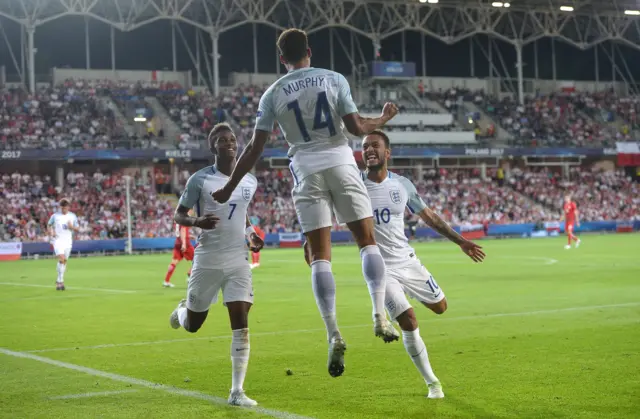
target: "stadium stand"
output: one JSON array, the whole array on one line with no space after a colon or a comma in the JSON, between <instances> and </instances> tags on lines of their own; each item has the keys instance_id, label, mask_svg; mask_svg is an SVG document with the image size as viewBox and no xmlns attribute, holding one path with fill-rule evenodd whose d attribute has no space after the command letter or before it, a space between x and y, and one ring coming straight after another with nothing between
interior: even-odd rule
<instances>
[{"instance_id":1,"label":"stadium stand","mask_svg":"<svg viewBox=\"0 0 640 419\"><path fill-rule=\"evenodd\" d=\"M92 173L68 172L62 187L56 185L50 176L33 176L27 173L3 174L0 183L0 207L4 209L0 215L0 241L47 241L47 223L51 214L57 210L57 202L64 196L72 201L71 209L78 217L80 228L77 239L82 240L114 238L123 238L126 234L125 182L122 173L105 173L98 171ZM170 201L155 192L153 177L143 178L140 173L134 173L131 191L132 214L135 237L168 237L173 235L172 222L173 208Z\"/></svg>"}]
</instances>

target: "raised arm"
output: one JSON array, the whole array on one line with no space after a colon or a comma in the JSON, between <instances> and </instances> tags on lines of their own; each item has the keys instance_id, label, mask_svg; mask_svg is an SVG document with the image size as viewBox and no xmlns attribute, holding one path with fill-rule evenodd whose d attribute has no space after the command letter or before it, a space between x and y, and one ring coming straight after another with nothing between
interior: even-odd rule
<instances>
[{"instance_id":1,"label":"raised arm","mask_svg":"<svg viewBox=\"0 0 640 419\"><path fill-rule=\"evenodd\" d=\"M213 197L217 202L224 203L228 201L232 193L245 175L250 172L262 155L265 145L271 135L271 131L265 131L256 129L252 138L245 148L240 156L230 177L223 189L217 191L213 193Z\"/></svg>"},{"instance_id":2,"label":"raised arm","mask_svg":"<svg viewBox=\"0 0 640 419\"><path fill-rule=\"evenodd\" d=\"M343 76L339 76L337 81L338 85L338 111L346 127L348 132L355 136L362 136L370 134L373 131L381 128L398 113L398 109L396 105L392 103L385 103L382 114L377 118L365 118L360 115L352 97L350 87L347 81Z\"/></svg>"},{"instance_id":3,"label":"raised arm","mask_svg":"<svg viewBox=\"0 0 640 419\"><path fill-rule=\"evenodd\" d=\"M250 172L262 155L265 145L273 131L275 120L275 112L273 111L271 90L267 90L260 99L254 132L252 138L247 145L240 156L230 177L225 186L221 189L213 193L213 197L217 202L224 203L230 199L232 193L245 175Z\"/></svg>"},{"instance_id":4,"label":"raised arm","mask_svg":"<svg viewBox=\"0 0 640 419\"><path fill-rule=\"evenodd\" d=\"M349 133L355 136L359 136L359 137L367 135L376 130L381 128L398 113L398 109L396 105L392 103L386 103L380 116L376 118L368 118L360 116L358 113L353 113L345 115L342 118Z\"/></svg>"}]
</instances>

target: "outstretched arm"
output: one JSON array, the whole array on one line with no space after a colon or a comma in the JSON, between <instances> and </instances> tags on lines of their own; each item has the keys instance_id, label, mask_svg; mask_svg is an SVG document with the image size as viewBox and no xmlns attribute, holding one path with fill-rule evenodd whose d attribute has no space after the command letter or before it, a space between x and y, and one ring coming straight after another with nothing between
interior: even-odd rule
<instances>
[{"instance_id":1,"label":"outstretched arm","mask_svg":"<svg viewBox=\"0 0 640 419\"><path fill-rule=\"evenodd\" d=\"M217 202L224 203L228 201L232 193L245 175L251 171L261 156L265 145L269 138L270 132L257 129L255 130L252 138L243 151L243 152L236 164L234 169L229 179L223 188L213 193L213 197Z\"/></svg>"},{"instance_id":2,"label":"outstretched arm","mask_svg":"<svg viewBox=\"0 0 640 419\"><path fill-rule=\"evenodd\" d=\"M345 115L342 118L349 133L355 136L362 136L367 135L376 130L381 128L398 113L398 109L396 105L392 103L386 103L380 116L376 118L369 118L363 117L356 112Z\"/></svg>"},{"instance_id":3,"label":"outstretched arm","mask_svg":"<svg viewBox=\"0 0 640 419\"><path fill-rule=\"evenodd\" d=\"M430 227L439 234L458 245L464 253L468 255L474 262L481 262L485 259L485 254L482 247L471 241L466 239L459 234L434 211L425 207L419 214L420 218Z\"/></svg>"},{"instance_id":4,"label":"outstretched arm","mask_svg":"<svg viewBox=\"0 0 640 419\"><path fill-rule=\"evenodd\" d=\"M445 221L435 212L429 208L425 208L418 214L420 218L430 227L439 234L456 244L459 245L463 244L466 240L458 233Z\"/></svg>"}]
</instances>

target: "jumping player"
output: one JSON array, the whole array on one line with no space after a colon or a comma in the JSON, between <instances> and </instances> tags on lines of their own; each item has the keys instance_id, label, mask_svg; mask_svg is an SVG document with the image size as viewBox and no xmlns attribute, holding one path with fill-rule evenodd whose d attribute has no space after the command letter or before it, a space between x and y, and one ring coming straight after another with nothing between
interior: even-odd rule
<instances>
[{"instance_id":1,"label":"jumping player","mask_svg":"<svg viewBox=\"0 0 640 419\"><path fill-rule=\"evenodd\" d=\"M254 269L260 266L260 262L261 254L260 252L255 252L251 251L250 254L251 252L252 263L251 263L249 268ZM253 225L254 229L256 233L264 243L264 240L266 236L265 232L257 225Z\"/></svg>"},{"instance_id":2,"label":"jumping player","mask_svg":"<svg viewBox=\"0 0 640 419\"><path fill-rule=\"evenodd\" d=\"M215 125L208 138L210 150L216 155L216 164L200 170L191 176L181 197L174 218L175 222L186 227L197 227L203 229L194 256L192 272L188 285L187 299L181 301L170 317L170 325L175 329L182 328L191 333L197 332L205 321L210 305L218 300L218 292L222 289L223 301L228 310L232 332L231 350L232 372L232 384L228 404L238 406L254 406L258 403L245 395L243 385L247 370L250 350L249 340L248 315L253 302L252 274L247 259L245 239L249 240L250 248L257 253L263 246L263 242L253 229L247 217L247 209L257 187L257 179L252 175L248 174L242 178L227 205L213 201L212 194L226 183L236 163L237 145L236 138L230 126L224 123ZM197 217L189 216L190 208L195 208Z\"/></svg>"},{"instance_id":3,"label":"jumping player","mask_svg":"<svg viewBox=\"0 0 640 419\"><path fill-rule=\"evenodd\" d=\"M346 223L351 231L360 250L363 274L373 302L374 334L387 342L397 340L399 335L387 319L384 310L385 266L375 239L371 205L344 128L354 135L363 136L381 127L398 113L397 107L391 103L386 103L379 118L365 118L360 116L351 96L350 87L344 76L334 71L310 67L311 52L306 33L297 29L288 29L282 33L277 42L281 62L289 72L273 84L263 95L259 104L254 134L239 160L231 177L223 189L213 194L217 202L226 202L244 175L250 171L259 159L276 121L290 146L291 170L294 180L292 195L299 222L311 249L311 266L312 286L318 307L326 326L329 345L328 371L333 378L342 375L344 368L344 354L346 346L338 327L335 308L336 288L331 265L331 241L332 209L340 223Z\"/></svg>"},{"instance_id":4,"label":"jumping player","mask_svg":"<svg viewBox=\"0 0 640 419\"><path fill-rule=\"evenodd\" d=\"M64 279L67 263L69 257L72 249L73 236L73 232L79 229L77 217L75 214L69 211L70 202L67 198L62 198L59 203L60 208L60 212L54 213L50 218L48 224L48 232L54 252L58 260L57 267L57 271L56 290L65 291Z\"/></svg>"},{"instance_id":5,"label":"jumping player","mask_svg":"<svg viewBox=\"0 0 640 419\"><path fill-rule=\"evenodd\" d=\"M165 287L169 287L173 288L174 286L170 281L177 264L183 259L185 259L190 262L193 261L194 253L194 248L191 242L190 228L176 224L176 238L173 251L173 257L167 271L163 285ZM193 216L193 211L191 210L188 214L189 216ZM187 281L191 273L191 268L187 275Z\"/></svg>"},{"instance_id":6,"label":"jumping player","mask_svg":"<svg viewBox=\"0 0 640 419\"><path fill-rule=\"evenodd\" d=\"M408 179L388 171L387 162L391 154L390 144L387 135L381 131L375 131L364 138L362 152L367 171L363 173L364 181L372 201L376 238L386 264L386 291L385 304L390 316L397 321L402 331L404 347L427 384L430 398L444 398L442 387L430 364L427 349L419 333L418 324L414 311L405 294L409 295L437 314L443 314L447 308L447 301L443 292L431 274L420 262L405 235L403 219L406 207L412 213L416 214L435 231L460 246L461 250L475 262L480 262L486 257L480 246L464 238L457 233L433 211L428 208L417 192L415 187ZM309 263L308 246L305 242L305 257Z\"/></svg>"},{"instance_id":7,"label":"jumping player","mask_svg":"<svg viewBox=\"0 0 640 419\"><path fill-rule=\"evenodd\" d=\"M576 203L572 200L570 195L565 195L565 201L563 207L565 226L565 230L568 239L568 243L565 247L567 250L571 248L572 241L575 241L575 247L578 248L581 242L581 241L577 236L573 234L575 226L580 227L579 216L577 207Z\"/></svg>"}]
</instances>

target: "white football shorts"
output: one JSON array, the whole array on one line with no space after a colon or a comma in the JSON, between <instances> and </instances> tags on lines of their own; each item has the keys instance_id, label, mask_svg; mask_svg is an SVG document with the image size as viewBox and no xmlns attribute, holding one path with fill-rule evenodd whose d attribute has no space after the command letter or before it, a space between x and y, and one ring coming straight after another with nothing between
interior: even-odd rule
<instances>
[{"instance_id":1,"label":"white football shorts","mask_svg":"<svg viewBox=\"0 0 640 419\"><path fill-rule=\"evenodd\" d=\"M253 303L252 273L248 263L246 263L241 266L219 269L209 269L194 267L191 274L188 284L187 293L187 308L194 312L203 312L208 310L211 305L217 302L219 291L222 290L223 296L223 302L225 305L229 302L241 301Z\"/></svg>"},{"instance_id":2,"label":"white football shorts","mask_svg":"<svg viewBox=\"0 0 640 419\"><path fill-rule=\"evenodd\" d=\"M51 244L53 244L54 254L57 256L64 255L65 259L69 259L72 248L72 243L71 243L67 241L60 242L62 241L55 241Z\"/></svg>"},{"instance_id":3,"label":"white football shorts","mask_svg":"<svg viewBox=\"0 0 640 419\"><path fill-rule=\"evenodd\" d=\"M338 222L342 224L373 217L371 202L357 166L350 164L332 167L307 176L294 186L292 193L293 200L298 218L303 232L307 232L332 226L332 215L334 211Z\"/></svg>"},{"instance_id":4,"label":"white football shorts","mask_svg":"<svg viewBox=\"0 0 640 419\"><path fill-rule=\"evenodd\" d=\"M407 295L423 303L430 304L435 304L446 298L444 293L428 270L422 265L418 259L412 259L411 263L405 266L397 268L387 266L386 271L386 290L385 305L391 318L395 319L401 314L412 307L407 298Z\"/></svg>"}]
</instances>

